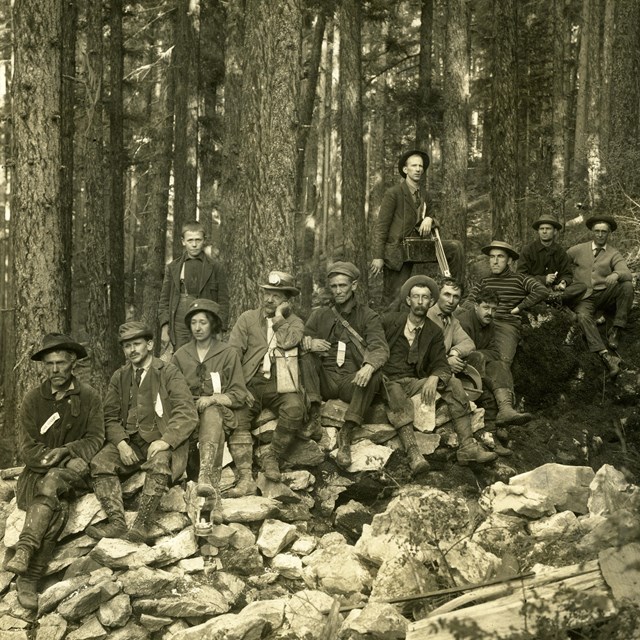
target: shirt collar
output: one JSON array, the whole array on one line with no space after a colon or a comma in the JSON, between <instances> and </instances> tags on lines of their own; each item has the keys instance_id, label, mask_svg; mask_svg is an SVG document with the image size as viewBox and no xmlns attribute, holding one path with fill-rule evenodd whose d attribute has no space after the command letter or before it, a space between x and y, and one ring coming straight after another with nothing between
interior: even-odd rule
<instances>
[{"instance_id":1,"label":"shirt collar","mask_svg":"<svg viewBox=\"0 0 640 640\"><path fill-rule=\"evenodd\" d=\"M601 247L598 247L594 241L592 241L591 246L592 252L596 251L595 250L600 248L601 249L605 252L607 248L607 244Z\"/></svg>"},{"instance_id":2,"label":"shirt collar","mask_svg":"<svg viewBox=\"0 0 640 640\"><path fill-rule=\"evenodd\" d=\"M425 321L423 318L422 322L418 323L419 324L414 324L408 316L407 318L406 325L409 331L417 331L415 330L422 328L424 325Z\"/></svg>"}]
</instances>

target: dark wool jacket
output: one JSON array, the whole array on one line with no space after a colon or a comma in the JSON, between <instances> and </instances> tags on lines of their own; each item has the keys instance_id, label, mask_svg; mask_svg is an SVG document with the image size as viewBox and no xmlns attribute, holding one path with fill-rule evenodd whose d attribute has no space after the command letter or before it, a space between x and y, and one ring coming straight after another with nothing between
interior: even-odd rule
<instances>
[{"instance_id":1,"label":"dark wool jacket","mask_svg":"<svg viewBox=\"0 0 640 640\"><path fill-rule=\"evenodd\" d=\"M553 273L557 273L553 286L564 280L568 286L573 280L573 271L571 261L564 248L554 242L548 247L543 245L539 238L525 246L520 253L517 271L526 275L532 276L542 284L546 286L546 276Z\"/></svg>"},{"instance_id":2,"label":"dark wool jacket","mask_svg":"<svg viewBox=\"0 0 640 640\"><path fill-rule=\"evenodd\" d=\"M416 366L416 377L420 379L435 375L446 385L451 377L451 371L447 362L443 332L434 322L425 317L425 323L418 337L418 362ZM408 311L386 313L382 319L386 338L391 352L399 338L403 336L408 315Z\"/></svg>"},{"instance_id":3,"label":"dark wool jacket","mask_svg":"<svg viewBox=\"0 0 640 640\"><path fill-rule=\"evenodd\" d=\"M170 445L172 452L172 475L174 481L180 477L186 468L189 435L197 428L198 416L191 394L184 377L176 366L154 357L147 373L150 378L152 403L154 407L158 397L162 405L162 418L155 412L155 424L162 435L162 439ZM106 439L115 445L128 438L125 428L129 407L132 378L132 366L128 363L115 372L110 381L104 404Z\"/></svg>"},{"instance_id":4,"label":"dark wool jacket","mask_svg":"<svg viewBox=\"0 0 640 640\"><path fill-rule=\"evenodd\" d=\"M102 403L98 391L74 378L72 380L73 389L69 389L62 400L56 401L51 392L50 381L46 381L36 388L27 393L21 406L18 418L19 432L19 442L18 447L20 458L25 462L25 468L18 481L17 496L18 505L23 509L26 496L31 494L36 481L50 469L41 465L42 458L53 449L66 446L72 458L80 458L89 463L92 458L100 449L104 442L104 423ZM42 434L41 429L56 412L61 416Z\"/></svg>"},{"instance_id":5,"label":"dark wool jacket","mask_svg":"<svg viewBox=\"0 0 640 640\"><path fill-rule=\"evenodd\" d=\"M475 343L476 351L484 354L488 361L499 360L500 355L495 342L495 329L492 321L489 325L483 325L479 320L476 314L475 309L471 309L459 307L455 313L462 327Z\"/></svg>"}]
</instances>

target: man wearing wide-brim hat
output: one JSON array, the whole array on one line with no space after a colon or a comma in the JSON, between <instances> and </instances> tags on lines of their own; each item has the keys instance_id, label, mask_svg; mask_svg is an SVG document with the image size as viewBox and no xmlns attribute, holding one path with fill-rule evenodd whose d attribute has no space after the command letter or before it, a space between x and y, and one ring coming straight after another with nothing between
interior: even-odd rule
<instances>
[{"instance_id":1,"label":"man wearing wide-brim hat","mask_svg":"<svg viewBox=\"0 0 640 640\"><path fill-rule=\"evenodd\" d=\"M562 225L555 216L548 214L542 214L532 225L533 229L537 231L538 237L521 250L518 262L518 272L534 277L549 290L548 304L559 306L563 304L571 306L584 295L587 286L583 283L573 282L573 271L571 262L565 250L557 241L557 237Z\"/></svg>"},{"instance_id":2,"label":"man wearing wide-brim hat","mask_svg":"<svg viewBox=\"0 0 640 640\"><path fill-rule=\"evenodd\" d=\"M261 461L265 477L274 482L281 480L280 463L303 427L305 409L298 374L298 357L297 348L303 336L304 322L292 311L291 300L300 293L293 276L287 272L274 270L269 273L266 281L260 284L261 300L258 308L246 311L240 315L230 333L229 342L239 353L246 386L253 398L252 405L237 411L238 432L249 434L252 422L264 408L268 408L278 415L278 421L270 443L262 455Z\"/></svg>"},{"instance_id":3,"label":"man wearing wide-brim hat","mask_svg":"<svg viewBox=\"0 0 640 640\"><path fill-rule=\"evenodd\" d=\"M128 363L116 370L111 378L105 398L105 418L106 444L91 460L91 474L95 494L108 518L107 523L93 525L86 530L89 535L98 539L105 537L126 537L129 541L140 543L150 541L150 529L161 499L170 483L181 477L186 468L189 437L197 426L198 416L189 388L182 374L176 366L153 356L153 331L141 321L128 321L119 326L118 337ZM120 477L132 474L139 469L145 470L146 474L135 521L128 531L125 521Z\"/></svg>"},{"instance_id":4,"label":"man wearing wide-brim hat","mask_svg":"<svg viewBox=\"0 0 640 640\"><path fill-rule=\"evenodd\" d=\"M480 290L484 288L497 291L499 302L494 321L496 345L501 359L511 365L515 355L520 336L521 314L547 298L550 292L539 282L530 276L515 272L512 268L513 263L520 256L511 244L498 240L494 240L480 250L488 257L491 274L474 285L465 303L466 307L471 309Z\"/></svg>"},{"instance_id":5,"label":"man wearing wide-brim hat","mask_svg":"<svg viewBox=\"0 0 640 640\"><path fill-rule=\"evenodd\" d=\"M27 393L22 403L17 423L19 427L19 456L26 465L18 480L16 494L18 508L26 510L25 523L16 546L16 553L6 564L6 569L18 575L17 584L18 600L23 607L33 610L37 609L37 584L51 559L56 542L68 519L69 500L89 489L89 462L104 442L104 426L102 404L98 392L75 377L73 372L76 360L87 357L86 348L68 336L56 333L46 335L30 359L42 362L45 378L41 384Z\"/></svg>"},{"instance_id":6,"label":"man wearing wide-brim hat","mask_svg":"<svg viewBox=\"0 0 640 640\"><path fill-rule=\"evenodd\" d=\"M572 262L575 281L586 285L586 292L576 306L577 322L585 337L590 351L599 354L608 370L610 377L614 378L619 372L620 358L614 353L609 352L600 334L595 318L604 311L613 316L607 338L609 346L613 351L617 350L621 330L625 328L633 300L632 274L620 252L609 243L609 235L618 228L615 220L611 215L599 214L587 219L585 223L592 234L592 240L569 248L567 252Z\"/></svg>"},{"instance_id":7,"label":"man wearing wide-brim hat","mask_svg":"<svg viewBox=\"0 0 640 640\"><path fill-rule=\"evenodd\" d=\"M398 170L403 180L387 190L382 201L373 233L371 272L375 275L383 272L384 282L384 297L386 302L391 302L398 294L401 286L411 275L414 263L405 260L402 243L405 238L414 237L431 238L432 231L440 226L438 221L427 210L425 181L424 177L429 164L429 157L426 152L415 149L406 152L401 155L398 162ZM451 276L462 282L464 274L464 251L462 243L457 240L443 240L442 244L451 272Z\"/></svg>"}]
</instances>

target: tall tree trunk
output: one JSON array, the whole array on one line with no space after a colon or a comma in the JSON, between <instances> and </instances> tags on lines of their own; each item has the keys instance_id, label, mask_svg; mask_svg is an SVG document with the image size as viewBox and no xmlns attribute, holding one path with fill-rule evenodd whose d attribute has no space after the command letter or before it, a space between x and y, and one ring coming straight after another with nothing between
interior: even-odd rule
<instances>
[{"instance_id":1,"label":"tall tree trunk","mask_svg":"<svg viewBox=\"0 0 640 640\"><path fill-rule=\"evenodd\" d=\"M587 122L588 118L588 95L589 53L591 36L590 29L590 16L591 0L582 0L582 9L579 30L579 49L577 75L577 93L572 174L572 181L575 186L583 184L586 176Z\"/></svg>"},{"instance_id":2,"label":"tall tree trunk","mask_svg":"<svg viewBox=\"0 0 640 640\"><path fill-rule=\"evenodd\" d=\"M361 300L368 300L367 274L368 270L366 248L366 224L364 212L365 196L365 171L362 114L362 89L361 34L362 22L361 5L359 0L342 0L339 11L339 23L341 28L339 57L340 61L340 86L339 90L342 184L342 223L344 258L351 261L361 270L359 287Z\"/></svg>"},{"instance_id":3,"label":"tall tree trunk","mask_svg":"<svg viewBox=\"0 0 640 640\"><path fill-rule=\"evenodd\" d=\"M67 242L60 206L61 124L60 118L61 76L61 0L16 0L13 7L14 49L15 59L13 89L14 160L15 172L12 215L13 229L15 299L11 306L21 311L15 317L15 352L3 355L15 360L13 395L7 404L7 429L15 434L15 408L20 405L27 390L37 384L39 378L35 363L30 361L30 355L46 333L69 330L69 309L64 306L69 298L70 281L65 278L69 256L64 253ZM7 441L4 446L10 447L15 443Z\"/></svg>"},{"instance_id":4,"label":"tall tree trunk","mask_svg":"<svg viewBox=\"0 0 640 640\"><path fill-rule=\"evenodd\" d=\"M492 212L492 236L498 239L519 245L522 235L515 202L516 188L517 142L516 83L516 15L515 0L494 0L493 9L493 34L491 90L492 98L491 112L490 189Z\"/></svg>"},{"instance_id":5,"label":"tall tree trunk","mask_svg":"<svg viewBox=\"0 0 640 640\"><path fill-rule=\"evenodd\" d=\"M181 239L181 227L184 222L197 219L197 183L198 161L197 155L198 119L198 81L199 49L198 42L199 4L197 0L177 0L175 43L173 64L175 81L174 190L173 215L174 219L173 245L175 257L182 252Z\"/></svg>"},{"instance_id":6,"label":"tall tree trunk","mask_svg":"<svg viewBox=\"0 0 640 640\"><path fill-rule=\"evenodd\" d=\"M442 217L448 237L452 237L464 243L466 238L467 199L466 181L467 177L468 142L467 135L469 86L469 68L468 45L469 13L466 0L450 0L447 5L446 20L446 38L448 45L445 52L444 71L446 81L444 85L443 181Z\"/></svg>"},{"instance_id":7,"label":"tall tree trunk","mask_svg":"<svg viewBox=\"0 0 640 640\"><path fill-rule=\"evenodd\" d=\"M429 152L431 133L430 102L432 87L432 57L433 35L434 0L421 0L420 44L418 82L418 101L415 138L416 148L423 149Z\"/></svg>"},{"instance_id":8,"label":"tall tree trunk","mask_svg":"<svg viewBox=\"0 0 640 640\"><path fill-rule=\"evenodd\" d=\"M256 305L258 297L257 283L263 280L270 269L292 271L294 258L295 167L296 154L295 143L301 44L301 12L298 0L247 0L246 5L243 53L244 64L239 104L229 106L233 113L242 108L242 120L236 136L226 127L225 146L234 141L243 152L241 158L241 175L229 176L230 172L238 172L237 163L225 163L222 222L229 288L234 294L231 298L230 316L232 321L244 310ZM228 67L238 62L234 52L227 60L227 77L236 70Z\"/></svg>"}]
</instances>

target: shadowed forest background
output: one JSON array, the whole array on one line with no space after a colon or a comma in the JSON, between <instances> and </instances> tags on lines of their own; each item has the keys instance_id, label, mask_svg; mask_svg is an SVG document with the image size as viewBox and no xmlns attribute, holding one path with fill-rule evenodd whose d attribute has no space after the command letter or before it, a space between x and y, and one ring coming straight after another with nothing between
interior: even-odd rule
<instances>
[{"instance_id":1,"label":"shadowed forest background","mask_svg":"<svg viewBox=\"0 0 640 640\"><path fill-rule=\"evenodd\" d=\"M232 319L257 302L257 284L272 267L293 272L302 288L301 313L309 312L326 263L337 256L354 261L363 273L361 288L374 305L379 301L380 281L366 276L369 256L367 238L385 189L398 181L397 156L411 148L427 149L432 159L427 175L431 210L443 223L443 236L462 240L472 261L479 247L494 236L520 246L534 236L529 224L542 213L554 212L568 227L561 241L566 247L587 235L580 216L587 210L614 213L621 227L613 239L634 267L639 249L640 0L227 0L164 0L139 2L72 0L0 0L1 197L4 210L0 231L1 388L3 400L0 467L14 462L15 411L27 389L37 382L37 370L29 357L45 332L71 332L90 348L87 378L101 391L122 359L115 330L129 316L155 324L164 264L181 251L179 228L184 221L198 218L207 228L212 252L225 266L230 291Z\"/></svg>"}]
</instances>

